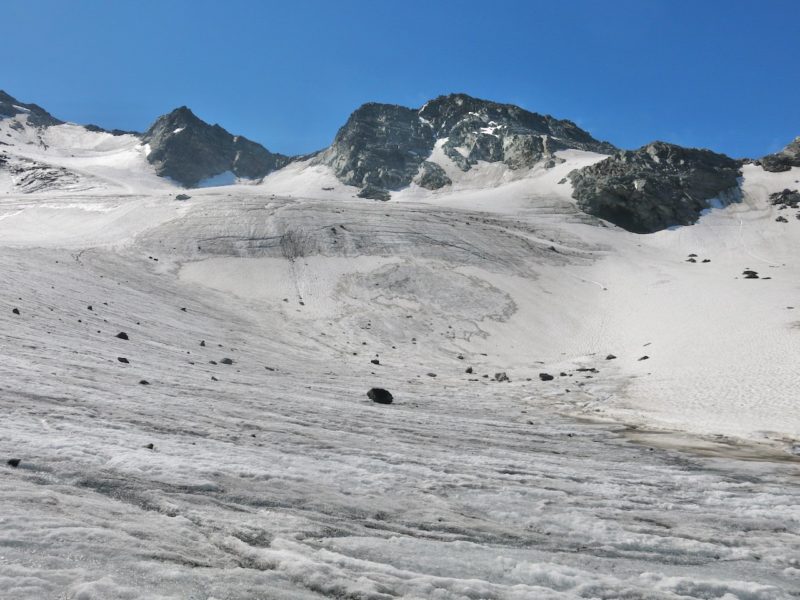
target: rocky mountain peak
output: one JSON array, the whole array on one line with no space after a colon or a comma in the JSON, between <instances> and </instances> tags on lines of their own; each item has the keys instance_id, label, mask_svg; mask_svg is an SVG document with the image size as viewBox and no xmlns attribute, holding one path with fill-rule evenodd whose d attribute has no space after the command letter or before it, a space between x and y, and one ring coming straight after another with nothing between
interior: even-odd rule
<instances>
[{"instance_id":1,"label":"rocky mountain peak","mask_svg":"<svg viewBox=\"0 0 800 600\"><path fill-rule=\"evenodd\" d=\"M317 162L331 166L339 179L346 184L380 191L379 197L386 198L386 190L398 190L414 182L430 189L436 189L451 183L440 166L428 160L437 143L441 141L443 153L464 172L481 162L502 162L512 169L529 168L544 160L552 160L556 151L571 148L606 153L616 150L612 145L596 140L572 122L530 112L516 106L474 98L465 94L451 94L433 99L418 109L389 104L367 103L358 108L339 131L332 145L317 158Z\"/></svg>"},{"instance_id":2,"label":"rocky mountain peak","mask_svg":"<svg viewBox=\"0 0 800 600\"><path fill-rule=\"evenodd\" d=\"M142 141L150 145L150 151L147 157L149 162L154 165L158 174L169 177L187 187L193 187L210 178L228 172L238 178L258 179L283 166L289 162L289 157L271 152L259 144L241 136L234 136L217 124L211 125L199 118L186 105L158 118L142 137Z\"/></svg>"},{"instance_id":3,"label":"rocky mountain peak","mask_svg":"<svg viewBox=\"0 0 800 600\"><path fill-rule=\"evenodd\" d=\"M35 127L44 127L62 124L64 122L54 117L40 106L30 103L24 103L19 101L4 91L0 90L0 119L14 117L22 114L27 115L27 120L29 124Z\"/></svg>"},{"instance_id":4,"label":"rocky mountain peak","mask_svg":"<svg viewBox=\"0 0 800 600\"><path fill-rule=\"evenodd\" d=\"M791 168L800 166L800 136L797 137L782 150L776 153L765 156L759 161L762 166L766 171L775 172L781 172L790 170Z\"/></svg>"}]
</instances>

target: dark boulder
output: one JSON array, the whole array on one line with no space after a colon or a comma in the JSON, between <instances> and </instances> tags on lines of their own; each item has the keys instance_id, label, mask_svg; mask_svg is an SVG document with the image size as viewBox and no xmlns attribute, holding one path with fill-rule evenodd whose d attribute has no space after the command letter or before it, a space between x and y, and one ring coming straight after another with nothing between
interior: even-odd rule
<instances>
[{"instance_id":1,"label":"dark boulder","mask_svg":"<svg viewBox=\"0 0 800 600\"><path fill-rule=\"evenodd\" d=\"M232 359L228 358L224 358L219 361L222 364L227 365L231 365L235 362Z\"/></svg>"},{"instance_id":2,"label":"dark boulder","mask_svg":"<svg viewBox=\"0 0 800 600\"><path fill-rule=\"evenodd\" d=\"M494 374L494 379L499 382L509 382L510 380L506 373L504 372L499 372Z\"/></svg>"},{"instance_id":3,"label":"dark boulder","mask_svg":"<svg viewBox=\"0 0 800 600\"><path fill-rule=\"evenodd\" d=\"M383 404L391 404L393 401L393 395L388 391L382 388L372 388L366 393L369 399L376 403Z\"/></svg>"},{"instance_id":4,"label":"dark boulder","mask_svg":"<svg viewBox=\"0 0 800 600\"><path fill-rule=\"evenodd\" d=\"M123 332L119 332L115 337L122 340L129 340L129 337L127 333Z\"/></svg>"},{"instance_id":5,"label":"dark boulder","mask_svg":"<svg viewBox=\"0 0 800 600\"><path fill-rule=\"evenodd\" d=\"M118 362L125 364L129 364L129 360L127 358L123 357L119 357L117 358Z\"/></svg>"},{"instance_id":6,"label":"dark boulder","mask_svg":"<svg viewBox=\"0 0 800 600\"><path fill-rule=\"evenodd\" d=\"M11 467L13 468L17 468L21 462L21 459L17 458L10 458L12 459L8 459L6 464Z\"/></svg>"},{"instance_id":7,"label":"dark boulder","mask_svg":"<svg viewBox=\"0 0 800 600\"><path fill-rule=\"evenodd\" d=\"M539 373L539 379L542 381L550 381L554 379L554 376L548 373Z\"/></svg>"}]
</instances>

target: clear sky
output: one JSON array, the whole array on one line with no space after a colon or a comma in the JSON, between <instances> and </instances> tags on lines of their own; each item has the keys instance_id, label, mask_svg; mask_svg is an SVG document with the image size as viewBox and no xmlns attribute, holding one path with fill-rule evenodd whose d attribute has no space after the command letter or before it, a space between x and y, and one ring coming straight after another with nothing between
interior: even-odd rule
<instances>
[{"instance_id":1,"label":"clear sky","mask_svg":"<svg viewBox=\"0 0 800 600\"><path fill-rule=\"evenodd\" d=\"M309 152L328 145L351 111L363 102L378 101L414 106L443 93L462 92L573 120L599 138L629 149L655 139L716 150L735 156L759 156L778 149L800 134L800 0L520 0L424 0L249 0L105 0L0 0L0 87L23 102L37 102L61 119L113 128L143 130L159 115L185 103L204 119L288 154Z\"/></svg>"}]
</instances>

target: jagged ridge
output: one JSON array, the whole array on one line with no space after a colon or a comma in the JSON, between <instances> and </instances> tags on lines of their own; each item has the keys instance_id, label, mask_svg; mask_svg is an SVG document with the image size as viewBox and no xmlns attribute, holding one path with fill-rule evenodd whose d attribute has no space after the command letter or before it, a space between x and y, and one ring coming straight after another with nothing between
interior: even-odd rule
<instances>
[{"instance_id":1,"label":"jagged ridge","mask_svg":"<svg viewBox=\"0 0 800 600\"><path fill-rule=\"evenodd\" d=\"M281 154L272 153L262 146L242 136L234 136L218 125L210 125L200 119L188 108L184 106L158 118L142 137L142 141L150 145L150 151L147 158L159 175L169 177L187 187L195 186L204 180L229 171L239 178L258 179L287 164L292 159Z\"/></svg>"},{"instance_id":2,"label":"jagged ridge","mask_svg":"<svg viewBox=\"0 0 800 600\"><path fill-rule=\"evenodd\" d=\"M339 179L350 186L395 190L408 186L417 178L417 183L431 189L447 185L449 180L440 169L427 161L437 142L441 141L445 154L465 172L480 161L503 162L513 169L530 167L559 150L572 148L610 154L616 149L609 143L596 140L572 122L530 112L513 105L497 103L458 93L433 99L418 110L390 104L368 103L358 108L339 131L332 145L318 157L317 162L331 166Z\"/></svg>"}]
</instances>

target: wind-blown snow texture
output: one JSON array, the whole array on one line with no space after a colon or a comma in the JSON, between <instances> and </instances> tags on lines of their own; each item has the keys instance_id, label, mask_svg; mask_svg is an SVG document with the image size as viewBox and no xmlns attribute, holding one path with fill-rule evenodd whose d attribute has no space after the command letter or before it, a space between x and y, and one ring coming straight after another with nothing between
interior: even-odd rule
<instances>
[{"instance_id":1,"label":"wind-blown snow texture","mask_svg":"<svg viewBox=\"0 0 800 600\"><path fill-rule=\"evenodd\" d=\"M186 201L174 199L179 189L154 174L141 140L64 125L27 129L17 115L0 122L0 138L13 143L12 161L34 161L75 175L32 190L14 173L0 175L0 332L0 399L4 412L0 442L0 599L192 598L683 599L791 599L800 595L800 519L798 379L796 365L800 222L792 209L770 204L769 194L797 186L800 169L769 174L755 164L743 167L742 202L709 211L694 225L638 237L578 211L567 173L605 158L582 150L559 151L555 165L517 169L480 161L464 173L438 146L429 157L453 182L437 192L413 184L385 203L361 200L327 166L299 161L266 177L262 184L196 189ZM374 404L365 394L373 386L391 390L393 405Z\"/></svg>"}]
</instances>

